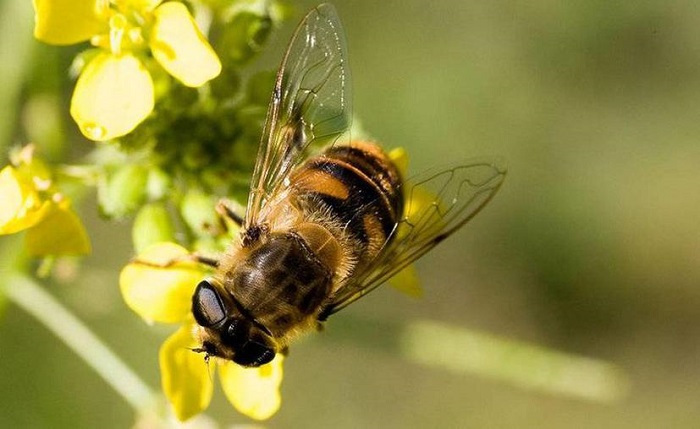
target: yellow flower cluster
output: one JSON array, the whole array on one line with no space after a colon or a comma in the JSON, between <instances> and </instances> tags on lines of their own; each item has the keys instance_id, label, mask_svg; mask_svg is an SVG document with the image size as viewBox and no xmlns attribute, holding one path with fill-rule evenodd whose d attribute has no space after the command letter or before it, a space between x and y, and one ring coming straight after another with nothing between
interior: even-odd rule
<instances>
[{"instance_id":1,"label":"yellow flower cluster","mask_svg":"<svg viewBox=\"0 0 700 429\"><path fill-rule=\"evenodd\" d=\"M199 87L220 74L221 63L184 4L175 1L149 0L33 0L35 11L35 38L50 44L65 45L88 41L98 49L86 57L72 98L70 112L83 134L91 140L108 140L128 134L153 111L155 95L153 76L163 69L186 86Z\"/></svg>"},{"instance_id":2,"label":"yellow flower cluster","mask_svg":"<svg viewBox=\"0 0 700 429\"><path fill-rule=\"evenodd\" d=\"M242 413L256 420L264 420L276 413L281 403L279 388L283 375L282 365L284 357L280 354L269 364L256 368L244 368L230 361L212 359L214 366L210 368L202 355L192 351L202 346L196 337L197 326L191 313L191 300L195 287L208 273L199 265L186 259L189 254L186 249L173 243L163 242L149 247L133 262L127 265L120 274L120 286L123 297L128 306L148 322L179 323L179 329L166 340L161 347L159 357L163 391L173 407L176 417L182 421L189 419L207 408L212 398L213 388L211 377L212 370L218 368L221 386L230 403Z\"/></svg>"},{"instance_id":3,"label":"yellow flower cluster","mask_svg":"<svg viewBox=\"0 0 700 429\"><path fill-rule=\"evenodd\" d=\"M25 241L27 250L31 256L61 256L86 254L90 252L90 242L84 227L80 220L70 207L70 201L56 190L49 170L42 162L34 157L33 146L29 145L17 154L15 164L4 167L0 172L0 193L2 200L0 207L0 235L10 234L26 230Z\"/></svg>"}]
</instances>

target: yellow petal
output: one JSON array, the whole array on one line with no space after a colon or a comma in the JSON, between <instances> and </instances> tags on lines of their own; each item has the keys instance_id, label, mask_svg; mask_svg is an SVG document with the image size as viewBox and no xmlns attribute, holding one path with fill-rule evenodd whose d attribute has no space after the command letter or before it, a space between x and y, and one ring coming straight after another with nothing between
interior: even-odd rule
<instances>
[{"instance_id":1,"label":"yellow petal","mask_svg":"<svg viewBox=\"0 0 700 429\"><path fill-rule=\"evenodd\" d=\"M403 293L415 298L423 296L423 291L420 284L416 269L413 265L408 265L396 274L388 281L389 285Z\"/></svg>"},{"instance_id":2,"label":"yellow petal","mask_svg":"<svg viewBox=\"0 0 700 429\"><path fill-rule=\"evenodd\" d=\"M206 274L193 262L178 262L170 266L164 266L180 257L188 255L188 251L175 243L157 243L150 247L122 270L120 276L120 287L123 298L129 307L148 322L155 321L165 323L173 323L182 322L190 313L192 295L196 286Z\"/></svg>"},{"instance_id":3,"label":"yellow petal","mask_svg":"<svg viewBox=\"0 0 700 429\"><path fill-rule=\"evenodd\" d=\"M33 0L35 15L35 23L34 36L41 41L52 44L61 45L72 44L88 40L94 35L107 30L106 20L102 17L106 7L106 2L98 0Z\"/></svg>"},{"instance_id":4,"label":"yellow petal","mask_svg":"<svg viewBox=\"0 0 700 429\"><path fill-rule=\"evenodd\" d=\"M41 220L46 214L50 203L41 201L31 182L27 180L26 176L21 175L15 168L8 166L0 170L0 195L2 199L0 206L0 234L11 234L31 227Z\"/></svg>"},{"instance_id":5,"label":"yellow petal","mask_svg":"<svg viewBox=\"0 0 700 429\"><path fill-rule=\"evenodd\" d=\"M30 185L34 189L38 191L45 191L49 189L52 183L51 172L48 166L39 158L34 155L36 148L34 144L28 144L23 147L17 152L9 156L15 166L18 175L22 177L22 181Z\"/></svg>"},{"instance_id":6,"label":"yellow petal","mask_svg":"<svg viewBox=\"0 0 700 429\"><path fill-rule=\"evenodd\" d=\"M404 213L404 217L408 220L408 224L417 225L422 229L421 234L426 235L433 233L437 234L444 226L443 219L429 216L426 213L435 213L434 205L439 205L440 209L444 209L441 201L436 195L424 188L420 187L412 187L410 190L410 196L406 196L409 200L405 202ZM396 234L399 238L410 232L410 229L403 223Z\"/></svg>"},{"instance_id":7,"label":"yellow petal","mask_svg":"<svg viewBox=\"0 0 700 429\"><path fill-rule=\"evenodd\" d=\"M408 169L408 165L409 161L407 152L404 148L400 147L401 148L396 148L390 151L388 155L399 171L402 177L406 177Z\"/></svg>"},{"instance_id":8,"label":"yellow petal","mask_svg":"<svg viewBox=\"0 0 700 429\"><path fill-rule=\"evenodd\" d=\"M245 368L230 361L220 362L220 380L226 397L237 410L251 418L258 420L264 420L269 418L277 412L281 404L281 398L279 390L283 374L282 366L284 358L279 352L273 361L258 368Z\"/></svg>"},{"instance_id":9,"label":"yellow petal","mask_svg":"<svg viewBox=\"0 0 700 429\"><path fill-rule=\"evenodd\" d=\"M86 230L77 215L66 205L51 204L51 208L42 220L32 228L28 230L25 239L28 253L33 256L52 256L84 255L89 253L91 249L90 242Z\"/></svg>"},{"instance_id":10,"label":"yellow petal","mask_svg":"<svg viewBox=\"0 0 700 429\"><path fill-rule=\"evenodd\" d=\"M173 407L176 416L180 421L184 421L198 414L208 407L212 397L213 387L210 376L209 368L202 354L195 353L191 350L201 345L192 337L192 325L184 325L164 342L160 348L159 357L162 387L166 396Z\"/></svg>"},{"instance_id":11,"label":"yellow petal","mask_svg":"<svg viewBox=\"0 0 700 429\"><path fill-rule=\"evenodd\" d=\"M70 113L86 137L93 140L107 140L125 135L130 132L150 114L154 105L154 91L151 76L141 62L131 54L116 56L106 52L98 55L89 62L79 77L71 102Z\"/></svg>"},{"instance_id":12,"label":"yellow petal","mask_svg":"<svg viewBox=\"0 0 700 429\"><path fill-rule=\"evenodd\" d=\"M140 11L149 11L157 6L164 0L112 0L113 3L119 7L125 8L129 8L134 9Z\"/></svg>"},{"instance_id":13,"label":"yellow petal","mask_svg":"<svg viewBox=\"0 0 700 429\"><path fill-rule=\"evenodd\" d=\"M221 71L221 64L216 54L196 25L194 20L184 5L178 2L168 2L161 5L154 11L155 21L150 40L150 45L153 55L163 68L187 86L198 87L217 76Z\"/></svg>"}]
</instances>

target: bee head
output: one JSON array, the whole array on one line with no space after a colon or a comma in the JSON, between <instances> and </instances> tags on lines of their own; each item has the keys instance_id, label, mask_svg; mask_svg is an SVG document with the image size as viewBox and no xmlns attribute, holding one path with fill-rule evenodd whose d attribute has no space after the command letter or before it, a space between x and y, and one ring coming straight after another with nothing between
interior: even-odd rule
<instances>
[{"instance_id":1,"label":"bee head","mask_svg":"<svg viewBox=\"0 0 700 429\"><path fill-rule=\"evenodd\" d=\"M198 284L192 299L192 312L196 321L202 327L202 347L196 351L204 352L208 356L215 356L232 361L240 365L248 367L256 367L271 361L276 355L271 333L251 316L232 295L223 289L217 282L210 280L203 280Z\"/></svg>"}]
</instances>

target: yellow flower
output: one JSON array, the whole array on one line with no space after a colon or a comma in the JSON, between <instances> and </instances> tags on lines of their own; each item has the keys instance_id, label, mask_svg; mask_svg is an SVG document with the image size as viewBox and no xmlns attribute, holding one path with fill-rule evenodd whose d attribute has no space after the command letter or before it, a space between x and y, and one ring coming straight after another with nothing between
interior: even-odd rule
<instances>
[{"instance_id":1,"label":"yellow flower","mask_svg":"<svg viewBox=\"0 0 700 429\"><path fill-rule=\"evenodd\" d=\"M411 264L407 266L388 280L388 284L392 287L412 297L421 297L423 293L415 266ZM423 190L419 189L420 192L412 194L411 201L406 203L404 217L410 219L418 213L423 208L434 201L436 197ZM407 175L409 161L407 153L404 148L396 148L389 152L389 157L396 166L404 180ZM404 231L398 230L399 238Z\"/></svg>"},{"instance_id":2,"label":"yellow flower","mask_svg":"<svg viewBox=\"0 0 700 429\"><path fill-rule=\"evenodd\" d=\"M15 233L26 229L25 242L29 254L33 256L49 256L82 255L90 252L90 243L85 229L80 220L70 208L70 202L54 189L48 169L38 160L34 158L32 146L27 146L20 152L17 166L7 166L0 170L0 194L3 200L0 206L0 235Z\"/></svg>"},{"instance_id":3,"label":"yellow flower","mask_svg":"<svg viewBox=\"0 0 700 429\"><path fill-rule=\"evenodd\" d=\"M213 386L211 376L218 366L220 383L229 402L242 413L256 420L268 419L279 409L281 402L279 388L282 378L282 364L284 357L280 354L269 364L256 368L244 368L230 361L212 360L211 367L203 356L194 352L201 344L195 335L196 325L190 312L192 295L196 286L207 274L203 268L194 262L183 260L189 253L186 249L174 243L164 242L149 247L133 262L127 265L120 274L120 286L123 297L128 306L148 322L180 323L180 328L164 342L159 353L162 387L178 419L182 421L189 419L207 408L212 398Z\"/></svg>"},{"instance_id":4,"label":"yellow flower","mask_svg":"<svg viewBox=\"0 0 700 429\"><path fill-rule=\"evenodd\" d=\"M99 51L84 64L72 98L70 112L83 134L93 140L108 140L128 134L152 112L154 104L154 84L148 68L154 66L149 53L163 69L187 86L199 87L220 74L221 64L216 54L201 32L184 4L172 1L163 3L159 0L34 0L35 16L35 37L47 43L61 45L90 41Z\"/></svg>"},{"instance_id":5,"label":"yellow flower","mask_svg":"<svg viewBox=\"0 0 700 429\"><path fill-rule=\"evenodd\" d=\"M6 166L0 172L0 196L1 194L4 202L0 206L0 234L9 234L30 228L44 218L48 210L49 201L42 201L33 183L24 177L13 166Z\"/></svg>"}]
</instances>

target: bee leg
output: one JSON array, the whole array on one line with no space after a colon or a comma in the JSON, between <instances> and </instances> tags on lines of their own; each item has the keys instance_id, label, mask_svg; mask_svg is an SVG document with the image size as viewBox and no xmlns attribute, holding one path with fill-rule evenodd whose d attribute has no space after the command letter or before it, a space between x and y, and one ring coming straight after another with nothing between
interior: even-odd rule
<instances>
[{"instance_id":1,"label":"bee leg","mask_svg":"<svg viewBox=\"0 0 700 429\"><path fill-rule=\"evenodd\" d=\"M230 203L226 200L223 199L218 202L216 206L216 210L219 215L223 219L228 219L239 227L242 226L244 220L243 217L239 215L230 207Z\"/></svg>"},{"instance_id":2,"label":"bee leg","mask_svg":"<svg viewBox=\"0 0 700 429\"><path fill-rule=\"evenodd\" d=\"M194 262L214 268L218 268L220 260L213 258L207 257L200 255L196 254L192 254L191 257L193 258Z\"/></svg>"},{"instance_id":3,"label":"bee leg","mask_svg":"<svg viewBox=\"0 0 700 429\"><path fill-rule=\"evenodd\" d=\"M173 266L178 263L185 262L193 262L208 266L213 268L217 268L219 264L219 260L194 253L174 258L164 262L159 262L147 261L136 258L131 260L131 263L157 268L168 268Z\"/></svg>"},{"instance_id":4,"label":"bee leg","mask_svg":"<svg viewBox=\"0 0 700 429\"><path fill-rule=\"evenodd\" d=\"M333 310L333 305L327 305L322 308L321 311L317 317L317 322L321 323L326 321L328 317L332 314Z\"/></svg>"}]
</instances>

